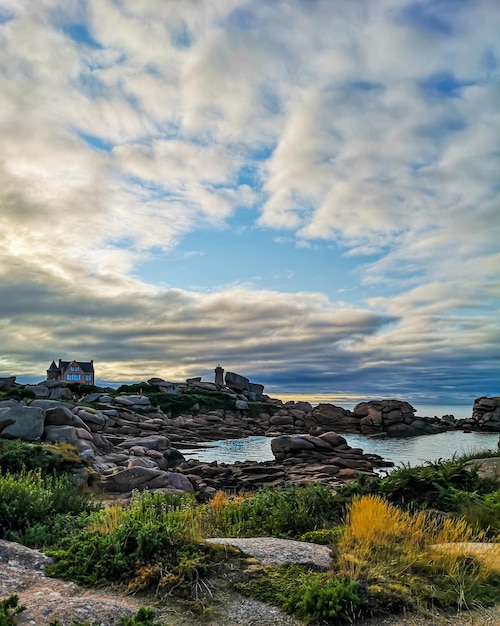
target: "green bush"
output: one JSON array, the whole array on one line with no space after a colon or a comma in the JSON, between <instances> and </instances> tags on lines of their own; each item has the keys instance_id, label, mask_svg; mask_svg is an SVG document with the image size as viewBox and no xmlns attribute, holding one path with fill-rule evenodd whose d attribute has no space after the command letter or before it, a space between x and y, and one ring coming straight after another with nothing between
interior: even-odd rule
<instances>
[{"instance_id":1,"label":"green bush","mask_svg":"<svg viewBox=\"0 0 500 626\"><path fill-rule=\"evenodd\" d=\"M79 516L95 509L97 505L90 500L90 496L76 488L71 482L68 476L43 476L40 470L22 471L18 476L9 472L0 476L0 538L16 541L35 547L56 543L67 534L68 529L81 523Z\"/></svg>"},{"instance_id":2,"label":"green bush","mask_svg":"<svg viewBox=\"0 0 500 626\"><path fill-rule=\"evenodd\" d=\"M64 457L63 450L53 446L49 447L45 445L17 440L0 439L0 473L8 473L18 474L25 470L27 471L40 469L43 474L60 473L68 470L69 466L73 464L74 458L70 461Z\"/></svg>"},{"instance_id":3,"label":"green bush","mask_svg":"<svg viewBox=\"0 0 500 626\"><path fill-rule=\"evenodd\" d=\"M299 539L304 533L330 527L339 522L343 509L339 504L332 489L323 485L315 484L306 486L295 486L282 490L263 489L247 498L228 499L227 503L219 507L217 514L217 527L216 531L219 536L265 536L269 535L280 538Z\"/></svg>"},{"instance_id":4,"label":"green bush","mask_svg":"<svg viewBox=\"0 0 500 626\"><path fill-rule=\"evenodd\" d=\"M19 614L27 608L27 607L19 605L19 599L17 595L11 595L6 598L0 601L0 626L16 626L16 622L15 617Z\"/></svg>"},{"instance_id":5,"label":"green bush","mask_svg":"<svg viewBox=\"0 0 500 626\"><path fill-rule=\"evenodd\" d=\"M37 398L36 397L35 393L30 389L23 387L11 387L1 393L1 400L14 400L18 401Z\"/></svg>"},{"instance_id":6,"label":"green bush","mask_svg":"<svg viewBox=\"0 0 500 626\"><path fill-rule=\"evenodd\" d=\"M237 588L243 593L261 601L278 606L283 610L294 614L303 619L307 623L325 620L339 622L352 622L360 613L366 602L358 584L353 580L343 577L335 577L328 573L314 572L300 565L284 564L285 565L267 567L263 575L247 582L238 584Z\"/></svg>"},{"instance_id":7,"label":"green bush","mask_svg":"<svg viewBox=\"0 0 500 626\"><path fill-rule=\"evenodd\" d=\"M135 492L129 507L124 509L116 505L91 514L84 529L70 537L64 545L49 552L56 562L46 569L47 574L74 581L79 584L94 586L104 582L116 582L128 585L129 592L145 589L154 584L160 592L180 585L196 594L199 581L211 571L215 563L213 555L219 552L216 547L203 543L198 535L197 516L198 507L193 497Z\"/></svg>"},{"instance_id":8,"label":"green bush","mask_svg":"<svg viewBox=\"0 0 500 626\"><path fill-rule=\"evenodd\" d=\"M160 626L160 623L154 621L155 613L153 610L145 607L141 607L135 615L130 617L127 616L122 618L122 626Z\"/></svg>"}]
</instances>

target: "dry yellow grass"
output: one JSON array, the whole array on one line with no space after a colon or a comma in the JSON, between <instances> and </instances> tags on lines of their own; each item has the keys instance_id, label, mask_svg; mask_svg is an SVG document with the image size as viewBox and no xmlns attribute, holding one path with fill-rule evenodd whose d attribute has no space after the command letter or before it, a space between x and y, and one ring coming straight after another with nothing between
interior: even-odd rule
<instances>
[{"instance_id":1,"label":"dry yellow grass","mask_svg":"<svg viewBox=\"0 0 500 626\"><path fill-rule=\"evenodd\" d=\"M486 580L499 568L498 548L482 551L478 546L484 546L485 532L472 529L463 519L443 518L426 511L413 514L402 510L378 496L368 495L353 501L349 508L344 532L339 544L338 566L341 573L355 579L368 581L376 587L382 586L410 599L417 604L428 593L455 596L458 606L466 606L466 591ZM482 557L472 560L466 558L470 555ZM438 589L445 584L446 590Z\"/></svg>"}]
</instances>

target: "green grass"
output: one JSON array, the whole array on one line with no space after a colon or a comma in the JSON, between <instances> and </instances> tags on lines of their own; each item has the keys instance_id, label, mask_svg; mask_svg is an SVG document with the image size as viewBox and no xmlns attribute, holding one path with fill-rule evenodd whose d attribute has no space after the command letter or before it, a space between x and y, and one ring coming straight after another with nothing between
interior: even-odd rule
<instances>
[{"instance_id":1,"label":"green grass","mask_svg":"<svg viewBox=\"0 0 500 626\"><path fill-rule=\"evenodd\" d=\"M290 539L298 539L305 533L329 527L337 523L344 511L331 488L319 485L295 486L282 490L263 489L255 493L244 496L227 497L223 492L219 492L206 507L204 521L206 531L216 536L271 536Z\"/></svg>"}]
</instances>

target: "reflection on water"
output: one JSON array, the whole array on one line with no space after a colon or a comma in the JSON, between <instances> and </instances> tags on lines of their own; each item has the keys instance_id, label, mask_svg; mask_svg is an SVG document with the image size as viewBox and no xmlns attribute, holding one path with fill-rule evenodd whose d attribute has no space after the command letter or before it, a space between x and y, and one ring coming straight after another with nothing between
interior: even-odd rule
<instances>
[{"instance_id":1,"label":"reflection on water","mask_svg":"<svg viewBox=\"0 0 500 626\"><path fill-rule=\"evenodd\" d=\"M496 450L499 437L498 433L467 433L455 431L436 434L402 438L386 439L374 439L361 435L348 434L344 435L349 445L354 448L362 448L365 453L377 454L387 460L393 461L396 465L409 464L413 466L420 465L426 461L435 461L439 459L446 459L483 450ZM261 436L242 439L232 439L205 443L207 447L201 450L182 450L183 455L187 458L195 458L206 462L217 461L227 463L233 463L237 461L268 461L274 459L271 449L271 439Z\"/></svg>"}]
</instances>

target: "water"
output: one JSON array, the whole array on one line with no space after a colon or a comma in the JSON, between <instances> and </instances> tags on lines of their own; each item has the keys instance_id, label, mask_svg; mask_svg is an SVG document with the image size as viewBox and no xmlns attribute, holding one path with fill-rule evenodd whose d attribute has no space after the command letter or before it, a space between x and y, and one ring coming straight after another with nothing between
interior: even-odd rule
<instances>
[{"instance_id":1,"label":"water","mask_svg":"<svg viewBox=\"0 0 500 626\"><path fill-rule=\"evenodd\" d=\"M497 450L498 433L466 433L458 431L413 437L384 439L372 439L366 436L354 434L348 434L344 435L349 445L354 448L359 447L366 453L378 454L385 459L392 461L398 466L409 464L413 466L420 465L428 461L435 461L439 459L451 459L454 455L458 456L486 450ZM233 439L210 442L205 444L199 444L207 447L200 450L182 450L183 455L187 458L192 458L208 462L216 461L226 463L233 463L237 461L264 461L275 460L271 450L271 438L259 436L242 439Z\"/></svg>"}]
</instances>

